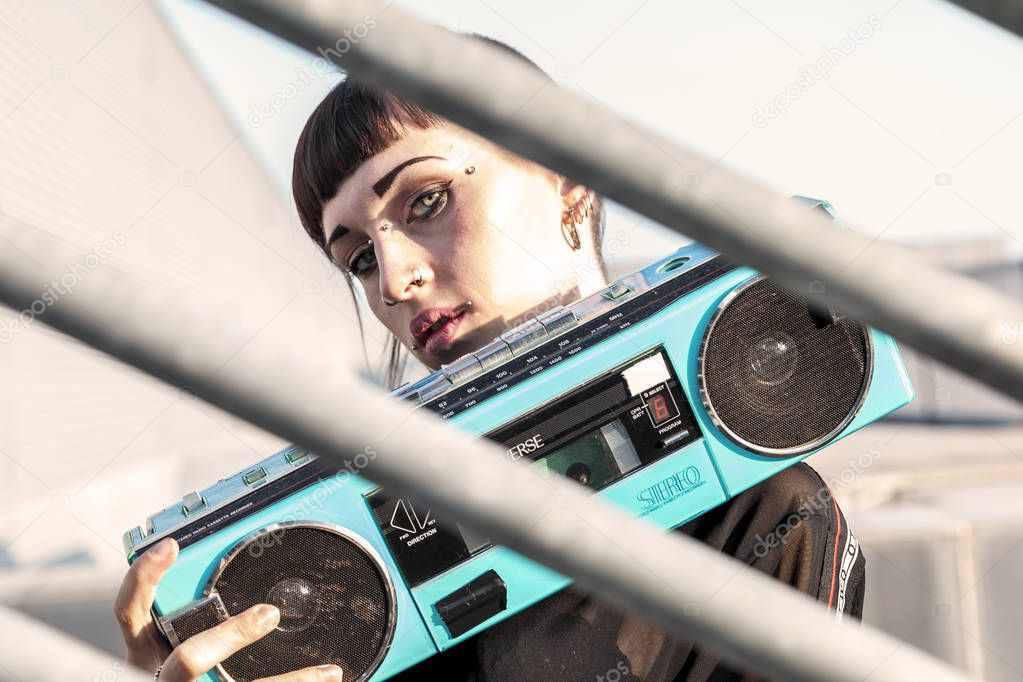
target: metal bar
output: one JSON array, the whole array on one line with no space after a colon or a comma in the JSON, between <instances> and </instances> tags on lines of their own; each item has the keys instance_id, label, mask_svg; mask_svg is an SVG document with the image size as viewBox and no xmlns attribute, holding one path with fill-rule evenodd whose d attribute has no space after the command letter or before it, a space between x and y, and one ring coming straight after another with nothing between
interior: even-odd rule
<instances>
[{"instance_id":1,"label":"metal bar","mask_svg":"<svg viewBox=\"0 0 1023 682\"><path fill-rule=\"evenodd\" d=\"M967 278L918 263L905 252L851 231L839 230L820 212L808 211L763 186L719 167L701 178L697 172L710 163L672 141L628 123L603 108L560 89L518 59L481 42L435 27L394 7L369 0L309 0L302 2L207 0L313 52L318 50L350 72L430 109L522 155L584 183L631 208L763 272L805 299L821 299L1015 398L1023 400L1023 343L1005 342L1023 323L1023 306Z\"/></svg>"},{"instance_id":2,"label":"metal bar","mask_svg":"<svg viewBox=\"0 0 1023 682\"><path fill-rule=\"evenodd\" d=\"M116 680L120 682L152 682L153 676L127 665L119 658L95 649L72 637L43 623L8 608L0 607L0 682L66 682L70 680Z\"/></svg>"},{"instance_id":3,"label":"metal bar","mask_svg":"<svg viewBox=\"0 0 1023 682\"><path fill-rule=\"evenodd\" d=\"M949 0L955 4L1023 38L1023 3L1019 0Z\"/></svg>"},{"instance_id":4,"label":"metal bar","mask_svg":"<svg viewBox=\"0 0 1023 682\"><path fill-rule=\"evenodd\" d=\"M722 653L729 661L788 680L963 680L961 673L900 641L870 629L839 622L816 601L681 534L668 534L612 505L600 501L578 484L507 459L497 444L478 439L367 384L323 354L312 355L287 347L263 347L217 312L187 308L172 295L157 296L135 287L136 279L107 267L93 270L71 296L48 307L39 296L83 255L45 233L5 216L0 222L0 300L70 335L296 443L339 465L360 452L375 453L363 474L383 486L420 499L438 513L575 579L579 585Z\"/></svg>"}]
</instances>

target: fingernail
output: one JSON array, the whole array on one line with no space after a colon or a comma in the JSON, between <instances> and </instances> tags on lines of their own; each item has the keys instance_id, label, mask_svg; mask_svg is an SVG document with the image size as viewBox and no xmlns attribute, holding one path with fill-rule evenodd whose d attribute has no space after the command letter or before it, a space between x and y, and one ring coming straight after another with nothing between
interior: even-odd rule
<instances>
[{"instance_id":1,"label":"fingernail","mask_svg":"<svg viewBox=\"0 0 1023 682\"><path fill-rule=\"evenodd\" d=\"M339 667L335 665L322 665L317 668L321 673L322 679L331 681L332 682L341 682L343 679L343 670Z\"/></svg>"},{"instance_id":2,"label":"fingernail","mask_svg":"<svg viewBox=\"0 0 1023 682\"><path fill-rule=\"evenodd\" d=\"M164 558L170 555L173 541L171 538L165 538L154 547L151 551L158 558Z\"/></svg>"},{"instance_id":3,"label":"fingernail","mask_svg":"<svg viewBox=\"0 0 1023 682\"><path fill-rule=\"evenodd\" d=\"M256 607L256 616L260 625L268 629L276 626L279 621L280 613L275 606L267 604L263 604Z\"/></svg>"}]
</instances>

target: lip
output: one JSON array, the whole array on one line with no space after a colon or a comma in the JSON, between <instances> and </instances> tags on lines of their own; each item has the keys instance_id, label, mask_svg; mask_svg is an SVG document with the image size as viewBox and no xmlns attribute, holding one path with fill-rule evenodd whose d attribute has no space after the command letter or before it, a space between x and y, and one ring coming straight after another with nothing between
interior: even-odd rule
<instances>
[{"instance_id":1,"label":"lip","mask_svg":"<svg viewBox=\"0 0 1023 682\"><path fill-rule=\"evenodd\" d=\"M422 311L415 316L410 323L410 331L418 347L431 354L438 354L450 348L454 341L456 330L467 311L458 306L454 308L429 308Z\"/></svg>"}]
</instances>

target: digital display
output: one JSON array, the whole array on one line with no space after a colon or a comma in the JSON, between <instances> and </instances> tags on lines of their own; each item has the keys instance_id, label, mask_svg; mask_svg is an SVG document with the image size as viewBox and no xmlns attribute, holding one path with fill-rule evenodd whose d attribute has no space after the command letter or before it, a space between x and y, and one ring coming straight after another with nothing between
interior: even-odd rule
<instances>
[{"instance_id":1,"label":"digital display","mask_svg":"<svg viewBox=\"0 0 1023 682\"><path fill-rule=\"evenodd\" d=\"M653 426L658 427L679 416L679 411L671 394L667 389L665 385L663 384L650 391L646 392L649 396L646 403L646 408L650 417Z\"/></svg>"}]
</instances>

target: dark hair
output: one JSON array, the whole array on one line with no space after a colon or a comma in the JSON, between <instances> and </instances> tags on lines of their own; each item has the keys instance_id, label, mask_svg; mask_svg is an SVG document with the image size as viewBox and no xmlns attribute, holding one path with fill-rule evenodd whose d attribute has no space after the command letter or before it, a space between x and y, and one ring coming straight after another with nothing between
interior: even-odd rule
<instances>
[{"instance_id":1,"label":"dark hair","mask_svg":"<svg viewBox=\"0 0 1023 682\"><path fill-rule=\"evenodd\" d=\"M321 217L323 206L335 196L342 182L351 176L361 164L403 138L410 127L424 129L441 125L446 119L350 76L332 89L310 116L297 142L293 166L292 189L300 220L307 233L328 257ZM408 355L401 352L402 346L395 335L390 335L388 346L388 387L395 388L404 373ZM604 268L601 247L604 216L602 196L594 195L593 240L599 265ZM546 77L541 68L511 46L486 36L471 34L473 38L498 47L521 59ZM365 351L363 321L351 274L344 271L353 299Z\"/></svg>"}]
</instances>

